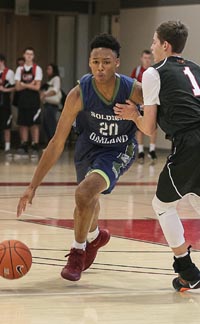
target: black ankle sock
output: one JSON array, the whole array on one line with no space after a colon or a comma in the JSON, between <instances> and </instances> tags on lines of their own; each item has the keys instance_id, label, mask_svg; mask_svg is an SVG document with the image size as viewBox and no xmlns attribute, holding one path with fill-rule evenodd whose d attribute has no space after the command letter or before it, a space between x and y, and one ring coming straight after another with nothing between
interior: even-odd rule
<instances>
[{"instance_id":1,"label":"black ankle sock","mask_svg":"<svg viewBox=\"0 0 200 324\"><path fill-rule=\"evenodd\" d=\"M178 258L174 257L175 262L174 260L173 267L175 272L180 274L181 277L185 280L189 281L193 281L197 279L198 277L200 280L200 271L192 261L190 257L190 251L188 251L188 255L184 256L185 257Z\"/></svg>"}]
</instances>

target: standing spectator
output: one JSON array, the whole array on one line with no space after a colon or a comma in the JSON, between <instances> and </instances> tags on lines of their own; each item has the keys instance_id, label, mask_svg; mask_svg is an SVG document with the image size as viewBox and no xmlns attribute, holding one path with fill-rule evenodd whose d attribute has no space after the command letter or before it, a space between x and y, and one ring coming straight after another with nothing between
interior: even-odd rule
<instances>
[{"instance_id":1,"label":"standing spectator","mask_svg":"<svg viewBox=\"0 0 200 324\"><path fill-rule=\"evenodd\" d=\"M34 157L38 155L39 145L39 128L41 112L40 103L40 97L39 92L41 84L42 76L42 70L39 66L34 63L34 49L31 47L26 47L24 51L23 56L25 60L24 66L19 66L16 71L15 77L16 83L16 90L19 91L18 103L18 123L20 130L20 136L21 144L18 150L18 154L21 156L28 156L28 148L29 128L31 132L31 157Z\"/></svg>"},{"instance_id":2,"label":"standing spectator","mask_svg":"<svg viewBox=\"0 0 200 324\"><path fill-rule=\"evenodd\" d=\"M41 99L44 104L43 119L43 124L45 133L47 137L48 142L53 136L55 132L57 124L57 114L59 109L59 105L61 101L61 79L60 81L58 66L52 63L47 66L47 71L46 69L48 80L48 81L45 85L41 87Z\"/></svg>"},{"instance_id":3,"label":"standing spectator","mask_svg":"<svg viewBox=\"0 0 200 324\"><path fill-rule=\"evenodd\" d=\"M141 65L137 66L132 72L130 77L135 78L140 82L142 82L142 76L144 71L151 66L151 54L150 50L143 50L141 54L140 61L141 59ZM139 163L143 164L145 156L144 151L144 147L143 140L144 134L139 130L137 131L138 151L138 159ZM148 157L151 158L152 162L155 162L157 158L155 151L157 134L157 130L155 130L153 134L150 136L150 140ZM142 112L142 108L141 106L141 110Z\"/></svg>"},{"instance_id":4,"label":"standing spectator","mask_svg":"<svg viewBox=\"0 0 200 324\"><path fill-rule=\"evenodd\" d=\"M24 58L25 57L18 57L16 61L16 65L17 67L22 66L20 67L24 66L25 61ZM17 105L18 101L19 93L18 91L15 91L13 98L13 103L12 101L13 106L17 107L18 103Z\"/></svg>"},{"instance_id":5,"label":"standing spectator","mask_svg":"<svg viewBox=\"0 0 200 324\"><path fill-rule=\"evenodd\" d=\"M25 62L25 60L23 56L22 57L18 57L16 63L17 67L22 66L24 66Z\"/></svg>"},{"instance_id":6,"label":"standing spectator","mask_svg":"<svg viewBox=\"0 0 200 324\"><path fill-rule=\"evenodd\" d=\"M4 149L6 154L10 154L11 142L11 133L10 129L11 129L12 118L11 107L11 103L10 96L12 91L14 91L15 87L14 76L14 72L5 65L6 63L6 59L4 55L0 53L0 129L4 131L4 139L5 145Z\"/></svg>"}]
</instances>

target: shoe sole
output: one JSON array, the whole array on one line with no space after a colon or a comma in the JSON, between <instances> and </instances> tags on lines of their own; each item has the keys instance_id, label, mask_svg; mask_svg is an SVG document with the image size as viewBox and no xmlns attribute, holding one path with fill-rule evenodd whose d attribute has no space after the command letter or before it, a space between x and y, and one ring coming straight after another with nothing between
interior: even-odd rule
<instances>
[{"instance_id":1,"label":"shoe sole","mask_svg":"<svg viewBox=\"0 0 200 324\"><path fill-rule=\"evenodd\" d=\"M200 287L195 288L187 287L183 287L179 282L178 278L174 278L174 281L173 279L172 284L174 288L177 292L184 292L190 290L195 290L200 288Z\"/></svg>"},{"instance_id":2,"label":"shoe sole","mask_svg":"<svg viewBox=\"0 0 200 324\"><path fill-rule=\"evenodd\" d=\"M73 281L77 281L80 280L81 276L77 278L77 277L70 276L69 273L67 276L63 276L65 275L61 272L61 277L65 280Z\"/></svg>"}]
</instances>

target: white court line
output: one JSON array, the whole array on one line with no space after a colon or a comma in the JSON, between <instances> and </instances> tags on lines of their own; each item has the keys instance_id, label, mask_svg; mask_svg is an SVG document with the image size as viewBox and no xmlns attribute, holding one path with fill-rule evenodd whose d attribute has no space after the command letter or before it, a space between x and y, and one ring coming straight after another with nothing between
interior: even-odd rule
<instances>
[{"instance_id":1,"label":"white court line","mask_svg":"<svg viewBox=\"0 0 200 324\"><path fill-rule=\"evenodd\" d=\"M114 288L113 290L107 291L99 291L101 292L95 291L81 292L76 290L72 292L57 292L37 293L19 293L19 292L15 294L16 293L10 293L6 294L6 293L1 294L0 292L0 298L3 297L14 297L19 296L17 297L24 296L44 296L42 297L49 296L47 297L56 296L77 296L77 294L82 296L87 295L85 296L98 295L113 295L113 293L121 296L134 295L139 292L139 293L143 293L150 294L150 291L148 290L135 290L137 289L132 290L128 290L122 291L121 289L117 291ZM163 292L163 289L159 290L154 290L154 293L166 293L166 291L172 292L172 288L168 288L170 289L165 289ZM69 288L71 287L67 287L65 288ZM72 287L75 288L77 287Z\"/></svg>"},{"instance_id":2,"label":"white court line","mask_svg":"<svg viewBox=\"0 0 200 324\"><path fill-rule=\"evenodd\" d=\"M32 217L44 219L44 218L47 219L54 219L50 217L46 217L41 215L35 215L27 213L23 213L23 215L21 217L17 218L17 215L16 218L17 219L22 220L26 220L22 218L23 216ZM9 211L0 209L0 212L10 214L14 214L16 215L16 212L12 211Z\"/></svg>"}]
</instances>

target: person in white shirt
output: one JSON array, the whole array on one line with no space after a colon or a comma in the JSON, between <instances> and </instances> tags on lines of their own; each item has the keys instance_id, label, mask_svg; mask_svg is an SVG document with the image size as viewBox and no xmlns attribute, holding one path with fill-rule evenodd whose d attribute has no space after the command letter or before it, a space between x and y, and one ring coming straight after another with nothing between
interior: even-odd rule
<instances>
[{"instance_id":1,"label":"person in white shirt","mask_svg":"<svg viewBox=\"0 0 200 324\"><path fill-rule=\"evenodd\" d=\"M13 92L15 88L14 73L12 70L7 67L6 66L6 59L4 55L0 53L0 129L4 131L5 152L6 154L10 154L11 138L11 130L10 132L12 120L11 103L11 97L10 99L11 92Z\"/></svg>"},{"instance_id":2,"label":"person in white shirt","mask_svg":"<svg viewBox=\"0 0 200 324\"><path fill-rule=\"evenodd\" d=\"M187 247L187 241L184 234L184 228L179 215L178 204L181 199L187 195L189 197L195 197L199 204L200 190L200 156L199 152L200 144L200 66L182 56L188 35L188 29L181 21L168 21L161 24L154 33L153 40L151 48L155 64L143 73L142 82L142 86L144 102L144 116L140 114L133 102L127 100L127 104L116 104L114 110L117 116L121 118L131 120L136 123L137 127L148 135L152 134L156 127L157 123L165 133L167 138L173 142L173 151L167 158L167 160L159 176L156 193L152 201L152 205L161 227L166 240L174 255L173 269L178 275L172 282L174 289L181 292L192 289L200 289L200 270L193 262L190 255L190 250L191 246ZM191 227L191 235L194 234ZM199 213L199 208L195 210Z\"/></svg>"},{"instance_id":3,"label":"person in white shirt","mask_svg":"<svg viewBox=\"0 0 200 324\"><path fill-rule=\"evenodd\" d=\"M57 124L57 114L59 109L59 105L61 101L62 94L61 93L61 82L59 74L58 66L52 63L50 63L47 67L46 74L47 72L48 82L41 87L41 93L40 97L41 99L44 104L43 117L43 125L44 129L47 139L48 143L53 136L55 132Z\"/></svg>"},{"instance_id":4,"label":"person in white shirt","mask_svg":"<svg viewBox=\"0 0 200 324\"><path fill-rule=\"evenodd\" d=\"M18 154L28 156L28 144L29 130L30 128L32 144L31 145L31 155L36 156L38 152L39 148L39 128L41 112L39 89L40 91L41 81L43 76L41 67L40 67L34 63L34 49L31 47L27 47L24 51L23 56L25 60L24 66L19 66L16 71L15 77L16 85L16 89L19 93L18 98L18 123L20 130L20 136L21 144L18 150Z\"/></svg>"}]
</instances>

